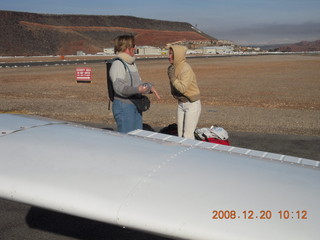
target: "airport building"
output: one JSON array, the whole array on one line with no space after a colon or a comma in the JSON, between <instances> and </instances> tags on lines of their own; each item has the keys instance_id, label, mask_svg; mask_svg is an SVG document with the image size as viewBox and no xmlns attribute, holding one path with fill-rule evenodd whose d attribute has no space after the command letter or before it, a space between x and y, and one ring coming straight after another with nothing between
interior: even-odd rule
<instances>
[{"instance_id":1,"label":"airport building","mask_svg":"<svg viewBox=\"0 0 320 240\"><path fill-rule=\"evenodd\" d=\"M140 55L161 55L162 50L161 49L161 48L149 46L139 46L135 47L137 48L137 53L135 54Z\"/></svg>"},{"instance_id":2,"label":"airport building","mask_svg":"<svg viewBox=\"0 0 320 240\"><path fill-rule=\"evenodd\" d=\"M104 48L103 51L104 54L109 55L114 55L114 48Z\"/></svg>"},{"instance_id":3,"label":"airport building","mask_svg":"<svg viewBox=\"0 0 320 240\"><path fill-rule=\"evenodd\" d=\"M230 54L234 52L234 47L232 46L211 46L209 47L203 47L202 49L202 53L205 54Z\"/></svg>"},{"instance_id":4,"label":"airport building","mask_svg":"<svg viewBox=\"0 0 320 240\"><path fill-rule=\"evenodd\" d=\"M162 49L157 47L149 46L137 46L136 49L136 55L161 55L162 53ZM114 55L114 48L104 48L103 51L104 54L109 55Z\"/></svg>"}]
</instances>

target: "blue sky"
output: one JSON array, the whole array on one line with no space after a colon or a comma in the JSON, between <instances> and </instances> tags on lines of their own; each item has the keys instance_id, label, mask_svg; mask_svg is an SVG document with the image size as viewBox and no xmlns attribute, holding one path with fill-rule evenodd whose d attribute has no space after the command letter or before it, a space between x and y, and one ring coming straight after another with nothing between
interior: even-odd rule
<instances>
[{"instance_id":1,"label":"blue sky","mask_svg":"<svg viewBox=\"0 0 320 240\"><path fill-rule=\"evenodd\" d=\"M53 1L37 0L11 0L9 1L1 1L0 6L0 10L7 10L38 13L61 14L113 15L127 15L139 17L163 20L187 22L197 27L206 33L216 38L230 40L238 44L263 44L286 43L298 42L304 40L311 41L320 39L320 0L169 0L158 0L154 1L139 0L131 1L123 0L119 1L99 0L57 0Z\"/></svg>"}]
</instances>

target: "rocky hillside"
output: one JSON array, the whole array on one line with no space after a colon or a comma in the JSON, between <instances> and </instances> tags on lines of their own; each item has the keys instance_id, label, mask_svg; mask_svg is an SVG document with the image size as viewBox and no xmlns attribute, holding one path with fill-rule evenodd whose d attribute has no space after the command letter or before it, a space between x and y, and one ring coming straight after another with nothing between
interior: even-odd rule
<instances>
[{"instance_id":1,"label":"rocky hillside","mask_svg":"<svg viewBox=\"0 0 320 240\"><path fill-rule=\"evenodd\" d=\"M272 52L279 52L277 51L286 52L305 52L320 51L320 40L316 40L318 41L304 41L296 43L288 44L279 44L271 45L257 46L264 50Z\"/></svg>"},{"instance_id":2,"label":"rocky hillside","mask_svg":"<svg viewBox=\"0 0 320 240\"><path fill-rule=\"evenodd\" d=\"M318 41L303 41L298 43L282 46L279 49L279 51L286 52L301 52L320 51L320 40L316 40Z\"/></svg>"},{"instance_id":3,"label":"rocky hillside","mask_svg":"<svg viewBox=\"0 0 320 240\"><path fill-rule=\"evenodd\" d=\"M83 51L86 53L95 53L100 52L105 48L113 46L113 39L120 34L133 34L136 38L137 45L164 46L168 43L183 40L211 41L216 39L196 30L191 24L182 22L177 22L146 19L128 16L102 16L80 15L62 15L40 14L6 11L0 11L0 55L5 56L22 55L26 56L35 55L59 55L74 54L78 51Z\"/></svg>"}]
</instances>

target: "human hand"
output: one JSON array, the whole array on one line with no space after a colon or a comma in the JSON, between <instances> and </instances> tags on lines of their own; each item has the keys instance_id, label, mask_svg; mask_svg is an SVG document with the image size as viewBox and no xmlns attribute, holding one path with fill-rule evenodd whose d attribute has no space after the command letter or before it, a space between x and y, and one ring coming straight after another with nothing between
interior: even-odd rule
<instances>
[{"instance_id":1,"label":"human hand","mask_svg":"<svg viewBox=\"0 0 320 240\"><path fill-rule=\"evenodd\" d=\"M147 93L151 91L151 88L149 84L143 83L145 84L140 84L138 87L139 94L140 93L142 94Z\"/></svg>"},{"instance_id":2,"label":"human hand","mask_svg":"<svg viewBox=\"0 0 320 240\"><path fill-rule=\"evenodd\" d=\"M151 87L151 92L155 94L158 100L160 100L161 99L159 94L157 92L154 86Z\"/></svg>"}]
</instances>

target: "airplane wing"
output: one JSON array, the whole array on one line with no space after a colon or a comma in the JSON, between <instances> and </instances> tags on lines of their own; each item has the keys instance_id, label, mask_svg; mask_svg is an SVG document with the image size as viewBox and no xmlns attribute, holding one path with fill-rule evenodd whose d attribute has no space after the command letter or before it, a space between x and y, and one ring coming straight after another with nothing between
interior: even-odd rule
<instances>
[{"instance_id":1,"label":"airplane wing","mask_svg":"<svg viewBox=\"0 0 320 240\"><path fill-rule=\"evenodd\" d=\"M320 166L318 161L258 151L191 140L153 132L138 130L125 134L104 130L91 128L60 121L34 118L18 115L0 114L0 197L52 210L178 239L243 240L283 240L320 239L318 230L320 219Z\"/></svg>"}]
</instances>

